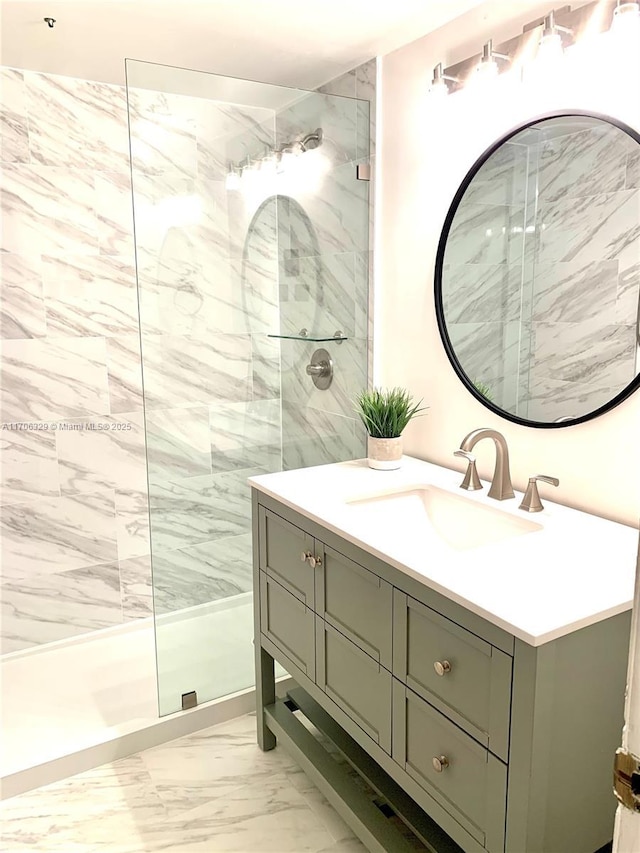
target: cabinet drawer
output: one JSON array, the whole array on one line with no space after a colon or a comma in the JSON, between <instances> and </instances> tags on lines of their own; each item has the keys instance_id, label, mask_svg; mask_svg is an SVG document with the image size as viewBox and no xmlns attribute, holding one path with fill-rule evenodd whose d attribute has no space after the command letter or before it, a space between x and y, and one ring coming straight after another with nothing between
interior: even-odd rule
<instances>
[{"instance_id":1,"label":"cabinet drawer","mask_svg":"<svg viewBox=\"0 0 640 853\"><path fill-rule=\"evenodd\" d=\"M444 808L479 842L490 851L503 850L506 801L507 768L504 764L425 701L394 679L393 684L393 757L429 796L433 798ZM438 760L446 759L440 772L434 767L434 758ZM428 811L428 800L423 798L422 806Z\"/></svg>"},{"instance_id":2,"label":"cabinet drawer","mask_svg":"<svg viewBox=\"0 0 640 853\"><path fill-rule=\"evenodd\" d=\"M260 571L260 620L262 633L276 645L284 654L283 665L289 660L311 679L315 679L315 652L314 615L312 611L275 581L264 573Z\"/></svg>"},{"instance_id":3,"label":"cabinet drawer","mask_svg":"<svg viewBox=\"0 0 640 853\"><path fill-rule=\"evenodd\" d=\"M315 609L317 614L357 645L371 657L391 671L392 661L392 586L371 572L325 545L322 562L316 572Z\"/></svg>"},{"instance_id":4,"label":"cabinet drawer","mask_svg":"<svg viewBox=\"0 0 640 853\"><path fill-rule=\"evenodd\" d=\"M506 761L508 757L512 661L511 657L428 607L394 589L394 649L393 674L419 695L433 705L495 754ZM443 675L438 675L435 663L451 666Z\"/></svg>"},{"instance_id":5,"label":"cabinet drawer","mask_svg":"<svg viewBox=\"0 0 640 853\"><path fill-rule=\"evenodd\" d=\"M302 558L305 553L313 554L314 542L313 537L294 525L286 521L270 511L260 507L259 514L259 563L260 569L276 579L281 585L305 604L313 609L314 603L314 569Z\"/></svg>"},{"instance_id":6,"label":"cabinet drawer","mask_svg":"<svg viewBox=\"0 0 640 853\"><path fill-rule=\"evenodd\" d=\"M387 670L334 628L316 615L317 684L354 722L386 752L391 753L391 675Z\"/></svg>"}]
</instances>

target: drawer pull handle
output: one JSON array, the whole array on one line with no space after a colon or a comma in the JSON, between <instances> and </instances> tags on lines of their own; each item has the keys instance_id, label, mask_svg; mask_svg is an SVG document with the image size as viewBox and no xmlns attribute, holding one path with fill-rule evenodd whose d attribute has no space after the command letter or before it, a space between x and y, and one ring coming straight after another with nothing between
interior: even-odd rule
<instances>
[{"instance_id":1,"label":"drawer pull handle","mask_svg":"<svg viewBox=\"0 0 640 853\"><path fill-rule=\"evenodd\" d=\"M432 758L432 764L435 771L439 773L441 772L449 766L449 762L446 756L442 755L441 756Z\"/></svg>"},{"instance_id":2,"label":"drawer pull handle","mask_svg":"<svg viewBox=\"0 0 640 853\"><path fill-rule=\"evenodd\" d=\"M311 555L310 555L308 559L309 564L313 569L317 564L318 566L322 565L322 561L320 557L315 557Z\"/></svg>"},{"instance_id":3,"label":"drawer pull handle","mask_svg":"<svg viewBox=\"0 0 640 853\"><path fill-rule=\"evenodd\" d=\"M443 676L451 671L452 667L449 661L445 660L446 661L438 661L434 662L434 669L438 676Z\"/></svg>"},{"instance_id":4,"label":"drawer pull handle","mask_svg":"<svg viewBox=\"0 0 640 853\"><path fill-rule=\"evenodd\" d=\"M302 553L301 551L301 561L304 562L308 561L311 557L311 552L307 552L303 551Z\"/></svg>"}]
</instances>

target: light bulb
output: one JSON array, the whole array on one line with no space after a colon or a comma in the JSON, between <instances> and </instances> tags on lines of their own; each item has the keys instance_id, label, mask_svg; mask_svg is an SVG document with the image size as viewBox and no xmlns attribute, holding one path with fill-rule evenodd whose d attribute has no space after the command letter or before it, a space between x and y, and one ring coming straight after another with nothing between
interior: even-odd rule
<instances>
[{"instance_id":1,"label":"light bulb","mask_svg":"<svg viewBox=\"0 0 640 853\"><path fill-rule=\"evenodd\" d=\"M240 176L237 171L233 170L228 172L225 181L225 189L228 191L236 191L240 190L241 185L241 181Z\"/></svg>"},{"instance_id":2,"label":"light bulb","mask_svg":"<svg viewBox=\"0 0 640 853\"><path fill-rule=\"evenodd\" d=\"M435 98L442 98L447 96L449 92L448 87L446 81L442 78L433 80L429 89L429 96Z\"/></svg>"},{"instance_id":3,"label":"light bulb","mask_svg":"<svg viewBox=\"0 0 640 853\"><path fill-rule=\"evenodd\" d=\"M496 60L490 59L480 62L475 71L476 77L483 80L488 80L493 79L498 76L499 70Z\"/></svg>"},{"instance_id":4,"label":"light bulb","mask_svg":"<svg viewBox=\"0 0 640 853\"><path fill-rule=\"evenodd\" d=\"M536 62L547 64L555 64L562 60L564 52L561 35L557 32L552 32L542 37L538 48L536 58Z\"/></svg>"},{"instance_id":5,"label":"light bulb","mask_svg":"<svg viewBox=\"0 0 640 853\"><path fill-rule=\"evenodd\" d=\"M640 33L640 3L636 2L622 2L615 8L611 27L611 31L616 34L630 31L636 34L636 38Z\"/></svg>"}]
</instances>

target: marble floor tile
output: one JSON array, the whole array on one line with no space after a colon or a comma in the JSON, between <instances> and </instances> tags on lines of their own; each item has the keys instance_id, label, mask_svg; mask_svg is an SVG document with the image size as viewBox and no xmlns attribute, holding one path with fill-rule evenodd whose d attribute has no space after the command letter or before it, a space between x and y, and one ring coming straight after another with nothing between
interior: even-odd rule
<instances>
[{"instance_id":1,"label":"marble floor tile","mask_svg":"<svg viewBox=\"0 0 640 853\"><path fill-rule=\"evenodd\" d=\"M365 853L364 847L281 747L263 754L256 744L254 713L229 721L0 803L4 848L9 853L151 853L162 851L173 853L323 853Z\"/></svg>"}]
</instances>

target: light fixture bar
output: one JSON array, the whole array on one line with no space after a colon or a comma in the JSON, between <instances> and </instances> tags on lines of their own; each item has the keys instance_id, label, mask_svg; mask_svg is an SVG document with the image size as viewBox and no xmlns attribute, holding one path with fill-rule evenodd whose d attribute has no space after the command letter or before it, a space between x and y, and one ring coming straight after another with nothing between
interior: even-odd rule
<instances>
[{"instance_id":1,"label":"light fixture bar","mask_svg":"<svg viewBox=\"0 0 640 853\"><path fill-rule=\"evenodd\" d=\"M492 58L508 57L512 62L530 41L534 30L546 30L555 28L554 33L565 41L573 33L582 32L589 24L593 29L594 23L600 33L608 30L611 21L615 16L621 27L621 19L628 14L635 19L634 8L640 6L636 0L594 0L574 10L568 5L557 7L552 13L529 22L524 26L521 33L496 45L496 50L491 43ZM479 65L488 65L488 58L483 64L483 57L487 56L488 50L485 43L482 53L471 56L450 66L444 68L442 77L449 82L447 88L450 94L463 87ZM633 7L628 11L622 11L625 6ZM603 14L594 15L597 10Z\"/></svg>"},{"instance_id":2,"label":"light fixture bar","mask_svg":"<svg viewBox=\"0 0 640 853\"><path fill-rule=\"evenodd\" d=\"M259 166L266 161L273 160L278 164L284 153L303 153L308 150L312 150L320 146L323 141L323 133L322 128L316 128L315 130L289 142L283 143L279 148L267 146L260 157L253 158L249 155L237 162L229 161L227 168L227 175L236 174L241 175L244 170Z\"/></svg>"}]
</instances>

